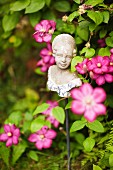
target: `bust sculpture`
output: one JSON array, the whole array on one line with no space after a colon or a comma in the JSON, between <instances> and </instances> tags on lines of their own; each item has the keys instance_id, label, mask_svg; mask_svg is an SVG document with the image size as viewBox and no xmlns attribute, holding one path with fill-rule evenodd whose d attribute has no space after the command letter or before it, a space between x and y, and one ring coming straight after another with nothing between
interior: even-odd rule
<instances>
[{"instance_id":1,"label":"bust sculpture","mask_svg":"<svg viewBox=\"0 0 113 170\"><path fill-rule=\"evenodd\" d=\"M48 80L47 85L49 90L54 91L56 91L60 97L69 97L70 95L71 94L69 92L72 88L81 86L82 82L78 76L77 77L77 72L74 72L74 73L69 70L69 67L71 63L72 58L76 55L75 42L74 38L71 35L67 34L61 34L57 36L56 36L53 41L52 44L53 55L55 58L56 65L50 66L48 72Z\"/></svg>"}]
</instances>

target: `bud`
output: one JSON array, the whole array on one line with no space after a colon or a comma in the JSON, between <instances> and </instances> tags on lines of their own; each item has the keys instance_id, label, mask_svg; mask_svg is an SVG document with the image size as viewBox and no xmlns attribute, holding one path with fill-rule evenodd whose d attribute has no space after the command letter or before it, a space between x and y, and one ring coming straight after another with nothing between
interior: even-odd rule
<instances>
[{"instance_id":1,"label":"bud","mask_svg":"<svg viewBox=\"0 0 113 170\"><path fill-rule=\"evenodd\" d=\"M90 43L88 42L84 45L88 48L90 48Z\"/></svg>"},{"instance_id":2,"label":"bud","mask_svg":"<svg viewBox=\"0 0 113 170\"><path fill-rule=\"evenodd\" d=\"M65 15L62 17L62 21L66 22L68 18L69 17Z\"/></svg>"}]
</instances>

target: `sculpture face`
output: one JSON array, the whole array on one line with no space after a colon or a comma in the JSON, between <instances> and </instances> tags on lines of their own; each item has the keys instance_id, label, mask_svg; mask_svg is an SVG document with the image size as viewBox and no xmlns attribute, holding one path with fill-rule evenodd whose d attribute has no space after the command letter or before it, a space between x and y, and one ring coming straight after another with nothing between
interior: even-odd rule
<instances>
[{"instance_id":1,"label":"sculpture face","mask_svg":"<svg viewBox=\"0 0 113 170\"><path fill-rule=\"evenodd\" d=\"M56 64L60 69L64 69L68 68L71 62L73 56L73 52L72 48L69 47L71 46L65 47L67 46L63 46L59 47L59 45L56 50L55 48L56 53L55 51L54 55L56 63Z\"/></svg>"}]
</instances>

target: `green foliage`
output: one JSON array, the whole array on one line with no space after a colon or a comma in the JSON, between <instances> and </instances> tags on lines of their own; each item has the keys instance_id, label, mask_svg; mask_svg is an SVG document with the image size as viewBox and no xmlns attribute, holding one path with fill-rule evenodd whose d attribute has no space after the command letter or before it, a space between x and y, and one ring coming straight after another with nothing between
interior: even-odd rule
<instances>
[{"instance_id":1,"label":"green foliage","mask_svg":"<svg viewBox=\"0 0 113 170\"><path fill-rule=\"evenodd\" d=\"M34 115L41 113L48 109L50 105L46 103L44 103L38 106L37 107L34 111L33 114Z\"/></svg>"},{"instance_id":2,"label":"green foliage","mask_svg":"<svg viewBox=\"0 0 113 170\"><path fill-rule=\"evenodd\" d=\"M11 4L11 6L10 10L13 11L20 11L24 9L30 4L30 0L26 0L22 1L23 0L19 0Z\"/></svg>"},{"instance_id":3,"label":"green foliage","mask_svg":"<svg viewBox=\"0 0 113 170\"><path fill-rule=\"evenodd\" d=\"M54 8L58 11L62 12L66 12L70 11L71 7L70 8L70 3L68 1L64 0L62 0L62 4L61 1L58 1L54 3Z\"/></svg>"},{"instance_id":4,"label":"green foliage","mask_svg":"<svg viewBox=\"0 0 113 170\"><path fill-rule=\"evenodd\" d=\"M103 0L95 0L97 1L93 0L89 0L85 2L86 5L90 5L95 6L103 2Z\"/></svg>"},{"instance_id":5,"label":"green foliage","mask_svg":"<svg viewBox=\"0 0 113 170\"><path fill-rule=\"evenodd\" d=\"M98 166L93 164L93 170L103 170Z\"/></svg>"},{"instance_id":6,"label":"green foliage","mask_svg":"<svg viewBox=\"0 0 113 170\"><path fill-rule=\"evenodd\" d=\"M70 131L71 133L75 131L77 131L81 129L83 129L86 124L86 120L77 120L79 121L75 121L72 125L70 129Z\"/></svg>"},{"instance_id":7,"label":"green foliage","mask_svg":"<svg viewBox=\"0 0 113 170\"><path fill-rule=\"evenodd\" d=\"M35 151L31 150L28 154L28 158L29 157L35 161L38 161L39 159L39 158Z\"/></svg>"},{"instance_id":8,"label":"green foliage","mask_svg":"<svg viewBox=\"0 0 113 170\"><path fill-rule=\"evenodd\" d=\"M63 124L65 120L65 113L62 107L56 106L58 107L53 108L52 111L53 116L61 123Z\"/></svg>"},{"instance_id":9,"label":"green foliage","mask_svg":"<svg viewBox=\"0 0 113 170\"><path fill-rule=\"evenodd\" d=\"M3 28L5 32L10 31L15 28L16 25L19 21L19 15L21 15L17 12L15 12L9 15L5 15L3 18L2 23Z\"/></svg>"},{"instance_id":10,"label":"green foliage","mask_svg":"<svg viewBox=\"0 0 113 170\"><path fill-rule=\"evenodd\" d=\"M10 152L10 148L7 148L4 143L0 143L0 156L8 167L9 167L9 162Z\"/></svg>"},{"instance_id":11,"label":"green foliage","mask_svg":"<svg viewBox=\"0 0 113 170\"><path fill-rule=\"evenodd\" d=\"M32 13L36 12L40 10L44 7L45 3L45 0L37 0L39 1L35 0L31 0L31 4L30 2L29 6L26 7L25 13Z\"/></svg>"},{"instance_id":12,"label":"green foliage","mask_svg":"<svg viewBox=\"0 0 113 170\"><path fill-rule=\"evenodd\" d=\"M16 111L12 112L9 116L8 119L6 119L5 123L8 124L9 123L14 124L18 126L20 123L22 119L22 112L18 111Z\"/></svg>"},{"instance_id":13,"label":"green foliage","mask_svg":"<svg viewBox=\"0 0 113 170\"><path fill-rule=\"evenodd\" d=\"M89 137L85 139L83 143L84 148L86 152L90 152L93 148L95 144L95 140L93 138Z\"/></svg>"},{"instance_id":14,"label":"green foliage","mask_svg":"<svg viewBox=\"0 0 113 170\"><path fill-rule=\"evenodd\" d=\"M22 140L17 146L13 146L13 150L12 159L12 165L14 165L19 158L25 151L28 146L26 142L27 141Z\"/></svg>"},{"instance_id":15,"label":"green foliage","mask_svg":"<svg viewBox=\"0 0 113 170\"><path fill-rule=\"evenodd\" d=\"M77 56L73 58L71 64L71 70L72 72L76 71L75 65L76 67L77 63L81 63L83 60L84 59L80 56Z\"/></svg>"},{"instance_id":16,"label":"green foliage","mask_svg":"<svg viewBox=\"0 0 113 170\"><path fill-rule=\"evenodd\" d=\"M104 133L102 132L104 132L104 128L102 124L103 123L101 123L97 120L95 120L95 121L91 123L89 122L87 122L86 126L90 129L96 132Z\"/></svg>"}]
</instances>

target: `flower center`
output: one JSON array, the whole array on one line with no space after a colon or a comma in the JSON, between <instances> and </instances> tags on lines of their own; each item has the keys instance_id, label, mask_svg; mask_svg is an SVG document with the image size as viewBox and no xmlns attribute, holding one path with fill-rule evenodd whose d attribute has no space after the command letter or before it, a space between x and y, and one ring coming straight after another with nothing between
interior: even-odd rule
<instances>
[{"instance_id":1,"label":"flower center","mask_svg":"<svg viewBox=\"0 0 113 170\"><path fill-rule=\"evenodd\" d=\"M101 67L101 63L97 63L97 67Z\"/></svg>"},{"instance_id":2,"label":"flower center","mask_svg":"<svg viewBox=\"0 0 113 170\"><path fill-rule=\"evenodd\" d=\"M113 62L110 62L110 66L113 66Z\"/></svg>"},{"instance_id":3,"label":"flower center","mask_svg":"<svg viewBox=\"0 0 113 170\"><path fill-rule=\"evenodd\" d=\"M43 28L39 31L43 32L47 31Z\"/></svg>"},{"instance_id":4,"label":"flower center","mask_svg":"<svg viewBox=\"0 0 113 170\"><path fill-rule=\"evenodd\" d=\"M49 34L53 34L54 32L53 28L52 30L51 28L49 31Z\"/></svg>"},{"instance_id":5,"label":"flower center","mask_svg":"<svg viewBox=\"0 0 113 170\"><path fill-rule=\"evenodd\" d=\"M8 132L7 134L9 137L12 136L11 132Z\"/></svg>"},{"instance_id":6,"label":"flower center","mask_svg":"<svg viewBox=\"0 0 113 170\"><path fill-rule=\"evenodd\" d=\"M40 138L43 139L44 139L44 135L40 135Z\"/></svg>"},{"instance_id":7,"label":"flower center","mask_svg":"<svg viewBox=\"0 0 113 170\"><path fill-rule=\"evenodd\" d=\"M52 55L52 52L50 51L49 50L48 55Z\"/></svg>"},{"instance_id":8,"label":"flower center","mask_svg":"<svg viewBox=\"0 0 113 170\"><path fill-rule=\"evenodd\" d=\"M87 96L85 99L85 104L88 105L92 105L93 101L91 97L92 96Z\"/></svg>"}]
</instances>

